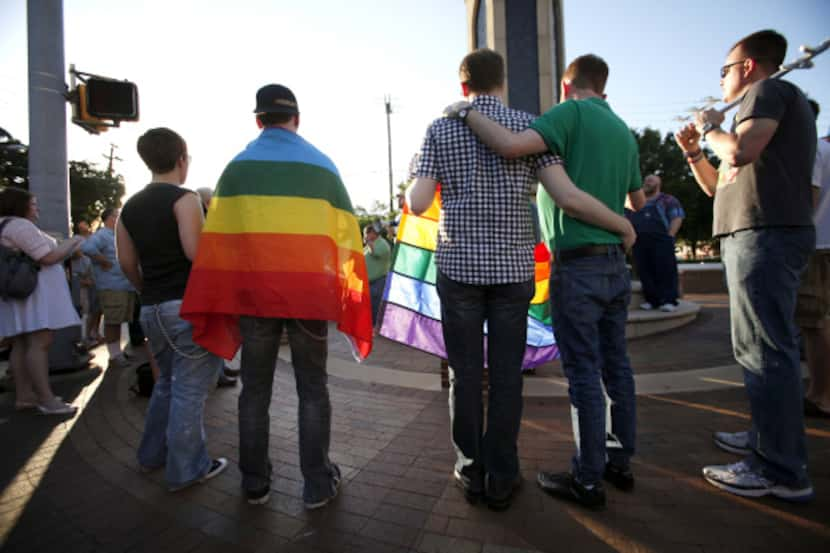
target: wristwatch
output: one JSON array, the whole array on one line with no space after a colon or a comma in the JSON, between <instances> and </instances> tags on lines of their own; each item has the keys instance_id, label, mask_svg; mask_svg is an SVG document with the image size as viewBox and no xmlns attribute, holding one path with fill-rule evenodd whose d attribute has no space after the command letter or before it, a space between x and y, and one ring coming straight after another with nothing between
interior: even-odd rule
<instances>
[{"instance_id":1,"label":"wristwatch","mask_svg":"<svg viewBox=\"0 0 830 553\"><path fill-rule=\"evenodd\" d=\"M467 107L462 109L458 111L457 117L460 121L464 122L469 114L469 113L472 108L471 107Z\"/></svg>"},{"instance_id":2,"label":"wristwatch","mask_svg":"<svg viewBox=\"0 0 830 553\"><path fill-rule=\"evenodd\" d=\"M707 133L711 131L716 129L720 129L720 126L712 123L711 122L707 122L703 125L702 129L701 138L705 140Z\"/></svg>"}]
</instances>

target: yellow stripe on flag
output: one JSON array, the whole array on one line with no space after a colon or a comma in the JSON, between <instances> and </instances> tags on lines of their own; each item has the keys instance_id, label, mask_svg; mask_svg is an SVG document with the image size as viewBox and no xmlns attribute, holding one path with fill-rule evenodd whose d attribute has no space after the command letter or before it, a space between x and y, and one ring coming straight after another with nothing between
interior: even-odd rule
<instances>
[{"instance_id":1,"label":"yellow stripe on flag","mask_svg":"<svg viewBox=\"0 0 830 553\"><path fill-rule=\"evenodd\" d=\"M437 243L438 221L418 217L409 213L405 213L402 217L400 224L398 238L399 241L425 249L435 251Z\"/></svg>"},{"instance_id":2,"label":"yellow stripe on flag","mask_svg":"<svg viewBox=\"0 0 830 553\"><path fill-rule=\"evenodd\" d=\"M303 235L322 235L330 237L339 247L362 253L363 247L356 218L350 212L335 208L325 200L295 197L246 195L229 197L214 197L211 206L204 229L207 232L226 234L280 234Z\"/></svg>"}]
</instances>

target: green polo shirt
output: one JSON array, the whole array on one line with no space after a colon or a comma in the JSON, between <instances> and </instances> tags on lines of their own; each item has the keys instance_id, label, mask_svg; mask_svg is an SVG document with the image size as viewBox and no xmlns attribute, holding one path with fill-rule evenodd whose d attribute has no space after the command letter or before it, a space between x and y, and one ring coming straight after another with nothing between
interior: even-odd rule
<instances>
[{"instance_id":1,"label":"green polo shirt","mask_svg":"<svg viewBox=\"0 0 830 553\"><path fill-rule=\"evenodd\" d=\"M378 237L374 242L374 252L370 249L368 245L364 247L364 253L368 276L368 280L372 282L385 276L389 271L391 263L391 248L384 238Z\"/></svg>"},{"instance_id":2,"label":"green polo shirt","mask_svg":"<svg viewBox=\"0 0 830 553\"><path fill-rule=\"evenodd\" d=\"M577 187L600 200L613 211L622 215L627 193L641 188L638 147L631 130L610 108L604 100L597 98L580 100L568 100L554 107L535 120L530 127L541 135L551 152L563 158L566 171ZM537 200L543 236L553 249L566 249L595 244L616 244L622 242L618 235L570 217L561 210L543 188L539 186Z\"/></svg>"}]
</instances>

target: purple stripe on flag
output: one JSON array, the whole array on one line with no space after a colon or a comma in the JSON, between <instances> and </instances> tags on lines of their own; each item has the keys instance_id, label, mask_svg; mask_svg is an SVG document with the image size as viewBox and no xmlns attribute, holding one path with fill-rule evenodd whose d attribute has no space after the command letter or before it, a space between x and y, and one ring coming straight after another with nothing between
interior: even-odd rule
<instances>
[{"instance_id":1,"label":"purple stripe on flag","mask_svg":"<svg viewBox=\"0 0 830 553\"><path fill-rule=\"evenodd\" d=\"M441 358L446 358L446 353L441 325L440 321L435 320L418 313L394 304L386 303L384 307L383 319L379 334L385 337L437 356ZM522 367L531 368L556 359L558 355L558 346L554 345L540 347L526 346ZM485 359L486 357L486 339L485 341Z\"/></svg>"},{"instance_id":2,"label":"purple stripe on flag","mask_svg":"<svg viewBox=\"0 0 830 553\"><path fill-rule=\"evenodd\" d=\"M385 303L382 325L379 334L390 339L438 356L446 359L446 353L441 325L440 321L427 317L421 314L391 303Z\"/></svg>"}]
</instances>

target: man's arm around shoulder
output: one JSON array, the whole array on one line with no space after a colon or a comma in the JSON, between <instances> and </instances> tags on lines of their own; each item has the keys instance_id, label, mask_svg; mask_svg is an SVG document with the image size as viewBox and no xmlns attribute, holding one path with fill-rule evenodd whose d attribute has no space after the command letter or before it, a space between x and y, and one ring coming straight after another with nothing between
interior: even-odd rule
<instances>
[{"instance_id":1,"label":"man's arm around shoulder","mask_svg":"<svg viewBox=\"0 0 830 553\"><path fill-rule=\"evenodd\" d=\"M502 157L509 159L513 159L539 153L547 152L548 148L543 139L536 131L529 129L516 133L504 127L475 110L470 110L465 120L470 129L478 136L481 141Z\"/></svg>"},{"instance_id":2,"label":"man's arm around shoulder","mask_svg":"<svg viewBox=\"0 0 830 553\"><path fill-rule=\"evenodd\" d=\"M554 164L540 170L538 175L545 189L555 202L567 215L621 236L625 250L630 249L636 240L636 234L633 227L628 219L614 212L597 199L576 187L560 164Z\"/></svg>"}]
</instances>

